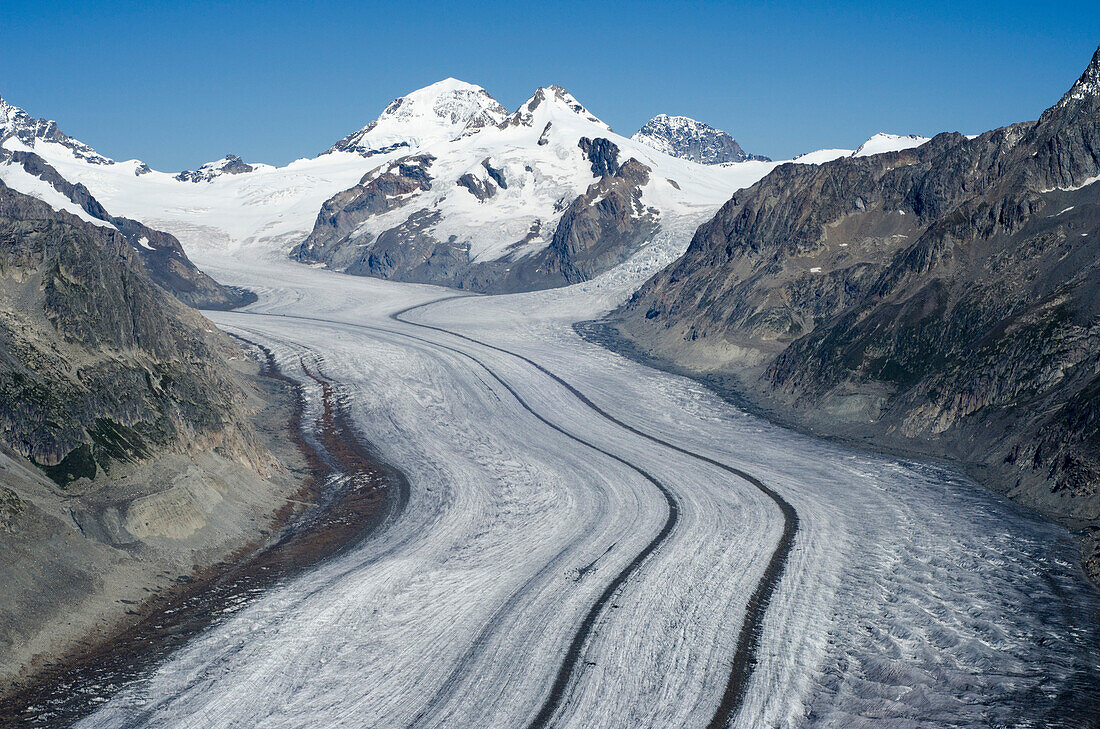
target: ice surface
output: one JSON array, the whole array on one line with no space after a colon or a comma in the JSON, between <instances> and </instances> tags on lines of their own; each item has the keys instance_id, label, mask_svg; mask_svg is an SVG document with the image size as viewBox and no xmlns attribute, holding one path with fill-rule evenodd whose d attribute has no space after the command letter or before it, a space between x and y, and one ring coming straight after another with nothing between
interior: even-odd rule
<instances>
[{"instance_id":1,"label":"ice surface","mask_svg":"<svg viewBox=\"0 0 1100 729\"><path fill-rule=\"evenodd\" d=\"M551 421L648 470L672 489L683 507L677 530L623 587L597 622L553 727L706 726L721 694L747 599L777 541L783 523L773 503L748 484L698 459L655 445L600 417L557 383L515 357L450 335L392 321L390 313L455 292L345 276L283 262L275 256L198 255L199 263L226 282L253 286L262 296L249 311L211 314L220 325L266 343L293 375L298 355L308 355L349 394L354 419L386 458L408 473L413 489L407 511L370 542L269 593L207 631L79 724L83 727L524 726L541 704L578 622L599 591L659 529L666 516L664 499L639 474L543 425L466 352L480 360ZM640 366L577 338L569 324L608 309L686 244L687 227L619 269L584 285L533 294L453 299L407 315L525 355L558 373L613 416L682 447L754 473L796 506L801 524L792 556L765 621L762 650L736 727L1073 725L1074 712L1098 700L1100 640L1094 620L1100 602L1076 568L1077 553L1068 535L1005 503L948 469L859 454L769 425L730 406L696 383Z\"/></svg>"}]
</instances>

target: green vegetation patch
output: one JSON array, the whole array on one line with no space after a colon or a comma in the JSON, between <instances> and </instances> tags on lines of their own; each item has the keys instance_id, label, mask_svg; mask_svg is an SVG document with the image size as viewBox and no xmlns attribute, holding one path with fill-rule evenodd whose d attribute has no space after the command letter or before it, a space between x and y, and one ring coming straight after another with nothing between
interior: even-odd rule
<instances>
[{"instance_id":1,"label":"green vegetation patch","mask_svg":"<svg viewBox=\"0 0 1100 729\"><path fill-rule=\"evenodd\" d=\"M97 465L94 457L92 444L84 443L68 453L62 461L53 467L34 462L46 475L63 488L83 477L94 479L97 472Z\"/></svg>"},{"instance_id":2,"label":"green vegetation patch","mask_svg":"<svg viewBox=\"0 0 1100 729\"><path fill-rule=\"evenodd\" d=\"M135 429L116 422L108 418L98 418L94 427L89 432L94 445L94 459L106 471L111 460L127 463L140 460L148 456L151 451L149 445Z\"/></svg>"}]
</instances>

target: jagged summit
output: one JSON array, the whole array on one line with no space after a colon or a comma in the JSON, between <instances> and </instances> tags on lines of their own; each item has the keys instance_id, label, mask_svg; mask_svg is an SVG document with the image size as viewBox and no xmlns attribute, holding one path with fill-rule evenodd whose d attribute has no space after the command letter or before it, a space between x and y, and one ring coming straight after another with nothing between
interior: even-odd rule
<instances>
[{"instance_id":1,"label":"jagged summit","mask_svg":"<svg viewBox=\"0 0 1100 729\"><path fill-rule=\"evenodd\" d=\"M633 140L669 155L705 164L719 164L752 160L770 161L765 157L746 153L730 134L689 117L658 114L632 136Z\"/></svg>"},{"instance_id":2,"label":"jagged summit","mask_svg":"<svg viewBox=\"0 0 1100 729\"><path fill-rule=\"evenodd\" d=\"M113 164L113 161L99 154L89 146L64 134L55 121L32 117L22 109L7 102L0 97L0 145L10 149L23 149L31 152L38 142L48 142L58 144L67 148L78 158L94 164Z\"/></svg>"},{"instance_id":3,"label":"jagged summit","mask_svg":"<svg viewBox=\"0 0 1100 729\"><path fill-rule=\"evenodd\" d=\"M575 114L592 119L596 119L570 92L558 85L551 85L540 87L524 105L528 111L533 112L547 102L563 106Z\"/></svg>"},{"instance_id":4,"label":"jagged summit","mask_svg":"<svg viewBox=\"0 0 1100 729\"><path fill-rule=\"evenodd\" d=\"M1059 103L1059 105L1064 105L1071 101L1100 96L1100 46L1098 46L1087 68Z\"/></svg>"},{"instance_id":5,"label":"jagged summit","mask_svg":"<svg viewBox=\"0 0 1100 729\"><path fill-rule=\"evenodd\" d=\"M610 132L610 127L594 115L569 92L561 86L550 85L538 88L526 102L499 124L502 129L511 126L534 126L538 124L552 123L555 118L567 119L575 117L597 124Z\"/></svg>"},{"instance_id":6,"label":"jagged summit","mask_svg":"<svg viewBox=\"0 0 1100 729\"><path fill-rule=\"evenodd\" d=\"M405 147L416 147L432 142L454 139L466 132L497 124L507 116L507 110L482 87L452 78L447 78L398 98L391 102L377 119L336 143L326 152L343 151L369 156Z\"/></svg>"},{"instance_id":7,"label":"jagged summit","mask_svg":"<svg viewBox=\"0 0 1100 729\"><path fill-rule=\"evenodd\" d=\"M1040 121L1045 121L1062 111L1085 106L1100 106L1100 46L1098 46L1089 64L1080 77L1055 105L1046 110L1040 118Z\"/></svg>"}]
</instances>

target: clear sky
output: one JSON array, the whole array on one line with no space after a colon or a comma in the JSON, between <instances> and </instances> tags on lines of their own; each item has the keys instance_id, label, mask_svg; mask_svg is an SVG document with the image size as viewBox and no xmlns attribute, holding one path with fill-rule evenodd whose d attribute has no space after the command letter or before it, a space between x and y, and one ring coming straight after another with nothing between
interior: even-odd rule
<instances>
[{"instance_id":1,"label":"clear sky","mask_svg":"<svg viewBox=\"0 0 1100 729\"><path fill-rule=\"evenodd\" d=\"M1 0L0 96L37 116L56 119L64 131L116 159L140 158L163 171L189 168L231 152L250 160L280 164L318 152L375 117L392 98L450 75L483 86L511 110L541 85L560 84L620 133L629 135L657 112L689 115L731 132L746 150L780 159L823 147L853 147L876 131L930 135L940 131L975 132L1034 117L1059 98L1085 68L1100 39L1100 6L1092 2L908 2L892 4L680 2L649 3L457 2L326 3L70 2Z\"/></svg>"}]
</instances>

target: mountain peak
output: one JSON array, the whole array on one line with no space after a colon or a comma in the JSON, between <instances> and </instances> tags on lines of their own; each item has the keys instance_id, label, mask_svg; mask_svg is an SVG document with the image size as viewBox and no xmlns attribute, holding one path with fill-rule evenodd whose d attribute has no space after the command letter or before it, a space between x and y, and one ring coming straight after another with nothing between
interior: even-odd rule
<instances>
[{"instance_id":1,"label":"mountain peak","mask_svg":"<svg viewBox=\"0 0 1100 729\"><path fill-rule=\"evenodd\" d=\"M549 122L555 117L578 117L609 130L609 126L595 116L585 107L566 89L557 85L548 85L536 89L532 96L513 113L500 123L500 127L515 126L534 126L536 120Z\"/></svg>"},{"instance_id":2,"label":"mountain peak","mask_svg":"<svg viewBox=\"0 0 1100 729\"><path fill-rule=\"evenodd\" d=\"M1080 77L1058 103L1055 108L1061 108L1069 105L1077 101L1100 98L1100 47L1099 45L1088 66Z\"/></svg>"},{"instance_id":3,"label":"mountain peak","mask_svg":"<svg viewBox=\"0 0 1100 729\"><path fill-rule=\"evenodd\" d=\"M507 110L482 87L449 77L411 92L390 102L377 119L336 143L328 152L339 151L355 152L364 156L371 156L404 147L417 147L424 144L452 139L471 131L496 124L507 116Z\"/></svg>"},{"instance_id":4,"label":"mountain peak","mask_svg":"<svg viewBox=\"0 0 1100 729\"><path fill-rule=\"evenodd\" d=\"M238 155L229 154L218 160L206 163L194 171L184 171L174 178L180 181L191 182L208 182L220 176L227 174L232 175L249 173L254 171L257 167L245 163Z\"/></svg>"},{"instance_id":5,"label":"mountain peak","mask_svg":"<svg viewBox=\"0 0 1100 729\"><path fill-rule=\"evenodd\" d=\"M38 142L56 143L69 149L75 157L94 164L113 164L113 161L100 155L87 145L69 137L62 132L55 121L33 117L21 108L13 105L0 98L0 145L9 146L9 140L16 140L31 152Z\"/></svg>"},{"instance_id":6,"label":"mountain peak","mask_svg":"<svg viewBox=\"0 0 1100 729\"><path fill-rule=\"evenodd\" d=\"M654 117L632 136L633 140L669 155L704 164L718 164L751 160L768 161L766 157L747 154L730 134L687 116L673 116L661 113Z\"/></svg>"}]
</instances>

